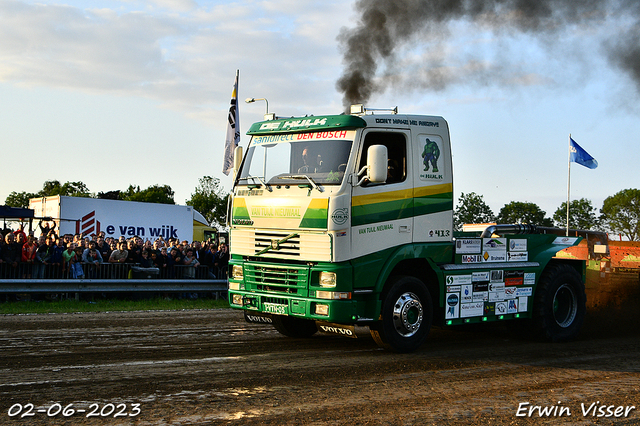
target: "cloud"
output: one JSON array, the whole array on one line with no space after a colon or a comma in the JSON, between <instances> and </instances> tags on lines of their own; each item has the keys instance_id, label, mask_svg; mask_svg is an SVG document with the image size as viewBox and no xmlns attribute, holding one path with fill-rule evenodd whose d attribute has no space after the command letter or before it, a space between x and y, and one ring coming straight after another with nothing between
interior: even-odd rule
<instances>
[{"instance_id":1,"label":"cloud","mask_svg":"<svg viewBox=\"0 0 640 426\"><path fill-rule=\"evenodd\" d=\"M275 84L265 79L266 74L279 80L289 78L293 86L301 88L314 79L319 69L338 65L322 58L329 55L336 58L334 37L326 38L336 20L332 15L340 6L337 1L320 4L309 1L230 3L222 5L202 6L187 0L156 0L150 3L124 2L108 3L112 8L85 9L71 5L31 3L16 0L0 1L0 81L27 86L41 86L78 90L88 93L105 93L154 99L164 107L180 110L193 117L208 117L213 109L226 110L235 69L241 69L241 81L247 82L247 77L256 82L255 87L275 95ZM318 73L335 80L334 72ZM311 18L305 20L304 9ZM289 94L277 93L283 98Z\"/></svg>"}]
</instances>

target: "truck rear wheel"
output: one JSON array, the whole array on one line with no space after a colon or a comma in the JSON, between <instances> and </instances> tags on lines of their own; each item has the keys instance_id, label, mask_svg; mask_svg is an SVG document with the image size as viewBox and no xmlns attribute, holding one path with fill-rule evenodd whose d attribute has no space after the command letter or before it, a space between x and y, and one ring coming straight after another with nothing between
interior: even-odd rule
<instances>
[{"instance_id":1,"label":"truck rear wheel","mask_svg":"<svg viewBox=\"0 0 640 426\"><path fill-rule=\"evenodd\" d=\"M586 301L585 288L579 273L568 264L551 264L544 272L540 279L536 293L533 311L533 321L535 329L544 339L554 342L561 342L573 339L578 333L583 323L586 312Z\"/></svg>"},{"instance_id":2,"label":"truck rear wheel","mask_svg":"<svg viewBox=\"0 0 640 426\"><path fill-rule=\"evenodd\" d=\"M374 326L370 327L371 334L377 344L386 349L402 353L413 351L422 345L428 336L431 327L433 310L431 296L423 282L416 278L408 276L394 278L394 282L382 302L382 320Z\"/></svg>"},{"instance_id":3,"label":"truck rear wheel","mask_svg":"<svg viewBox=\"0 0 640 426\"><path fill-rule=\"evenodd\" d=\"M287 316L277 315L272 315L272 324L277 331L286 336L294 338L305 338L310 337L318 331L314 321Z\"/></svg>"}]
</instances>

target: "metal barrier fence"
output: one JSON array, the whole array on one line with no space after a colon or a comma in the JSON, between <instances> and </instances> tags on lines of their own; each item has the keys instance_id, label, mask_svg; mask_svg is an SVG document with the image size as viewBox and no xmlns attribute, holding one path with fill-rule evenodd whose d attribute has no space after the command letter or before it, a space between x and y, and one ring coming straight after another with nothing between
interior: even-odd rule
<instances>
[{"instance_id":1,"label":"metal barrier fence","mask_svg":"<svg viewBox=\"0 0 640 426\"><path fill-rule=\"evenodd\" d=\"M62 269L60 264L38 265L23 263L12 264L0 263L0 294L31 293L80 293L95 292L99 293L130 292L146 292L215 293L216 297L227 290L227 268L212 268L205 266L196 267L183 265L176 265L162 270L158 268L142 268L136 264L77 264L81 268L75 274L71 271Z\"/></svg>"},{"instance_id":2,"label":"metal barrier fence","mask_svg":"<svg viewBox=\"0 0 640 426\"><path fill-rule=\"evenodd\" d=\"M104 263L97 265L86 263L76 263L82 270L75 275L70 269L64 270L60 264L34 264L20 262L16 264L0 263L0 280L7 279L71 279L75 278L96 279L117 279L140 278L167 279L227 279L227 268L208 267L203 265L196 267L184 265L174 265L163 269L157 268L142 268L137 264L117 263Z\"/></svg>"}]
</instances>

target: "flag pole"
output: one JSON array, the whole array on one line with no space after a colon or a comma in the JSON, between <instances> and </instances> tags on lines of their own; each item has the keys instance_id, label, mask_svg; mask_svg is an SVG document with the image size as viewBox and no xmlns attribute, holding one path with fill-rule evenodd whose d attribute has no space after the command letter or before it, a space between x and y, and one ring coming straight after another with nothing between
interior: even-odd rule
<instances>
[{"instance_id":1,"label":"flag pole","mask_svg":"<svg viewBox=\"0 0 640 426\"><path fill-rule=\"evenodd\" d=\"M569 234L569 215L570 193L570 181L571 159L571 133L569 136L569 147L568 151L569 155L568 162L568 175L567 196L566 212L567 217L566 228L566 236L570 235Z\"/></svg>"}]
</instances>

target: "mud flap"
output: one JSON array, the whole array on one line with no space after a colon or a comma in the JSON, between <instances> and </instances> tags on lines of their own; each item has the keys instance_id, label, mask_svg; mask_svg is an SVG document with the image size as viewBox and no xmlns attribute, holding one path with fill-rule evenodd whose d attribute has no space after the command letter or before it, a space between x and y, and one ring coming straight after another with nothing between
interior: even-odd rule
<instances>
[{"instance_id":1,"label":"mud flap","mask_svg":"<svg viewBox=\"0 0 640 426\"><path fill-rule=\"evenodd\" d=\"M260 312L246 312L245 310L244 315L245 321L249 323L272 324L273 322L271 316L267 314L264 314Z\"/></svg>"},{"instance_id":2,"label":"mud flap","mask_svg":"<svg viewBox=\"0 0 640 426\"><path fill-rule=\"evenodd\" d=\"M319 332L326 334L330 334L343 336L353 338L357 338L355 331L355 326L345 325L318 321L316 324Z\"/></svg>"}]
</instances>

